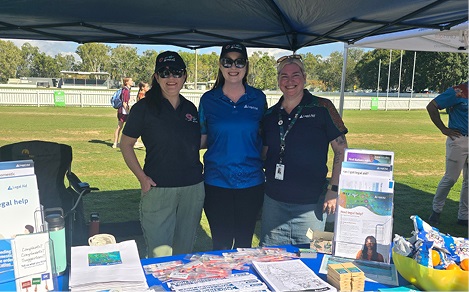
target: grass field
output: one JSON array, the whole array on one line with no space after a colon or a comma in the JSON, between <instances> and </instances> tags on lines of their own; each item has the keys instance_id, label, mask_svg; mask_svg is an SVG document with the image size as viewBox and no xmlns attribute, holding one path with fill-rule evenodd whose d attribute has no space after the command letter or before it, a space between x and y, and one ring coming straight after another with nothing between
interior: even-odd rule
<instances>
[{"instance_id":1,"label":"grass field","mask_svg":"<svg viewBox=\"0 0 469 292\"><path fill-rule=\"evenodd\" d=\"M84 181L88 182L91 186L98 187L100 191L89 194L84 198L86 218L90 212L99 212L102 222L122 222L138 220L139 183L126 166L119 150L111 148L113 135L116 125L116 112L111 108L4 107L0 107L0 122L3 126L0 130L0 146L21 141L34 140L45 140L67 144L73 147L73 157L72 170ZM343 116L344 121L349 130L347 137L350 148L359 148L394 151L395 155L394 177L396 184L395 188L394 233L408 237L413 229L413 225L409 217L415 214L426 220L431 212L431 204L434 192L439 181L444 172L445 138L431 122L426 111L346 111ZM467 228L456 224L460 189L462 179L460 178L448 197L439 228L442 232L456 236L469 237ZM210 231L204 216L200 224L195 250L200 251L211 250ZM137 155L143 162L145 150L137 149ZM258 245L258 227L252 244ZM143 243L138 241L140 248Z\"/></svg>"}]
</instances>

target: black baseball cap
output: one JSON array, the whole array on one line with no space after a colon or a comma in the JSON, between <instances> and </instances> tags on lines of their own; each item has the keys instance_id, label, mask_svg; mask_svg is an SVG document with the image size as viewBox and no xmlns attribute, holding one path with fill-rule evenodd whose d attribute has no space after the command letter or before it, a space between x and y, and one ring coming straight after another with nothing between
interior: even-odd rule
<instances>
[{"instance_id":1,"label":"black baseball cap","mask_svg":"<svg viewBox=\"0 0 469 292\"><path fill-rule=\"evenodd\" d=\"M179 54L173 51L166 51L164 52L159 54L156 59L155 69L155 73L156 72L163 68L171 68L181 70L179 69L183 69L187 68L183 60Z\"/></svg>"},{"instance_id":2,"label":"black baseball cap","mask_svg":"<svg viewBox=\"0 0 469 292\"><path fill-rule=\"evenodd\" d=\"M230 42L232 43L227 43L222 46L222 50L220 56L220 58L224 57L227 53L232 52L236 52L240 53L243 57L243 58L248 59L247 51L245 46L243 44L236 42Z\"/></svg>"}]
</instances>

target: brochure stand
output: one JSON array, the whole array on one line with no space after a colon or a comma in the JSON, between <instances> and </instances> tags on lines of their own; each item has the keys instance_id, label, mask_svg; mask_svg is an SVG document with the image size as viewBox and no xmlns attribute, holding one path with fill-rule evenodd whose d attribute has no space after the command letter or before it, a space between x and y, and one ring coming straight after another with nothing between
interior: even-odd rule
<instances>
[{"instance_id":1,"label":"brochure stand","mask_svg":"<svg viewBox=\"0 0 469 292\"><path fill-rule=\"evenodd\" d=\"M393 177L393 169L394 153L387 151L352 149L347 149L345 153L345 160L342 165L342 170L339 183L339 194L335 219L334 248L333 252L334 256L356 259L364 259L389 263L392 241L394 184ZM367 248L366 242L371 242ZM366 256L360 257L366 251Z\"/></svg>"},{"instance_id":2,"label":"brochure stand","mask_svg":"<svg viewBox=\"0 0 469 292\"><path fill-rule=\"evenodd\" d=\"M36 177L34 173L34 164L32 160L14 161L0 162L0 222L4 223L0 225L0 291L52 291L58 287L57 276L53 251L53 244L49 237L49 233L45 222L43 209L40 204Z\"/></svg>"}]
</instances>

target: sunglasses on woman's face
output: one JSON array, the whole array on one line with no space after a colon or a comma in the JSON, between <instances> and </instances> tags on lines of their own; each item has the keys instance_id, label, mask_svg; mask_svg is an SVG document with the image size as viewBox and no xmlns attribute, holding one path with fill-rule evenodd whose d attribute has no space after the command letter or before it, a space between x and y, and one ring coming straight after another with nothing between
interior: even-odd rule
<instances>
[{"instance_id":1,"label":"sunglasses on woman's face","mask_svg":"<svg viewBox=\"0 0 469 292\"><path fill-rule=\"evenodd\" d=\"M164 68L166 69L159 70L157 73L160 78L169 78L171 74L173 77L174 78L180 78L184 75L185 71L185 69L170 69Z\"/></svg>"},{"instance_id":2,"label":"sunglasses on woman's face","mask_svg":"<svg viewBox=\"0 0 469 292\"><path fill-rule=\"evenodd\" d=\"M246 66L247 62L248 61L244 58L239 58L235 60L233 60L229 58L221 58L220 61L221 65L225 68L231 68L234 63L235 65L235 67L238 68L243 68Z\"/></svg>"}]
</instances>

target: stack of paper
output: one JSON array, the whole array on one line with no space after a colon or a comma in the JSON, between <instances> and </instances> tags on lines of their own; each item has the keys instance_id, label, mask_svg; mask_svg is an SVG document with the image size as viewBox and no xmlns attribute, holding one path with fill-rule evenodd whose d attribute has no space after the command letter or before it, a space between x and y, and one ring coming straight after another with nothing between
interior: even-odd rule
<instances>
[{"instance_id":1,"label":"stack of paper","mask_svg":"<svg viewBox=\"0 0 469 292\"><path fill-rule=\"evenodd\" d=\"M115 290L123 292L126 291L145 291L148 287L144 273L139 258L137 246L135 240L130 240L119 243L100 246L86 246L72 247L71 254L70 290L75 291L90 291Z\"/></svg>"},{"instance_id":2,"label":"stack of paper","mask_svg":"<svg viewBox=\"0 0 469 292\"><path fill-rule=\"evenodd\" d=\"M338 290L319 277L307 266L299 259L293 259L295 260L290 260L275 262L256 262L254 261L252 265L272 291L313 291L334 292Z\"/></svg>"},{"instance_id":3,"label":"stack of paper","mask_svg":"<svg viewBox=\"0 0 469 292\"><path fill-rule=\"evenodd\" d=\"M341 291L350 291L352 290L351 283L351 273L340 264L329 264L328 267L327 275L327 279L328 283L329 283Z\"/></svg>"},{"instance_id":4,"label":"stack of paper","mask_svg":"<svg viewBox=\"0 0 469 292\"><path fill-rule=\"evenodd\" d=\"M364 291L365 279L365 273L352 263L348 262L349 263L342 263L342 264L351 274L351 281L352 291Z\"/></svg>"},{"instance_id":5,"label":"stack of paper","mask_svg":"<svg viewBox=\"0 0 469 292\"><path fill-rule=\"evenodd\" d=\"M168 285L172 291L183 292L194 292L217 291L231 291L268 292L270 291L265 284L258 279L255 275L246 272L244 273L239 273L233 274L225 278L215 278L192 280L186 280L169 282Z\"/></svg>"},{"instance_id":6,"label":"stack of paper","mask_svg":"<svg viewBox=\"0 0 469 292\"><path fill-rule=\"evenodd\" d=\"M328 264L327 279L328 283L329 283L341 291L364 291L365 276L363 272L357 267L352 263L339 263L335 264Z\"/></svg>"}]
</instances>

